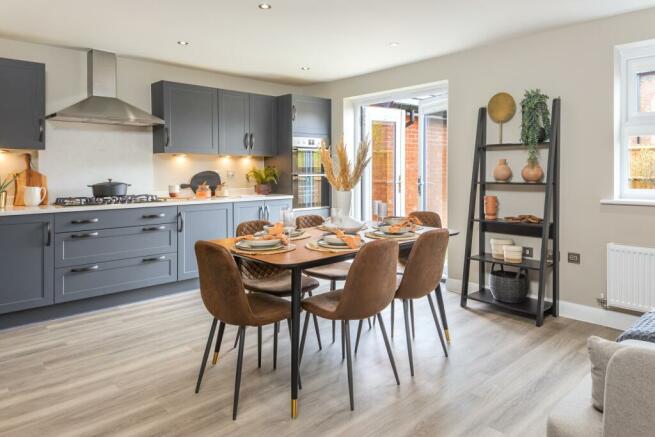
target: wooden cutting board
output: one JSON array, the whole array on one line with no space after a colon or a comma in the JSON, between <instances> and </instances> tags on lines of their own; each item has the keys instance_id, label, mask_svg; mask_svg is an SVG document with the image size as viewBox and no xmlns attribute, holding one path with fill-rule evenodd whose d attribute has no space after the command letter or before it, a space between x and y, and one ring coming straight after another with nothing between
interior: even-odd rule
<instances>
[{"instance_id":1,"label":"wooden cutting board","mask_svg":"<svg viewBox=\"0 0 655 437\"><path fill-rule=\"evenodd\" d=\"M46 188L46 195L41 204L48 204L47 185L47 177L37 171L32 169L31 160L31 155L27 153L23 155L27 166L25 170L19 173L15 181L15 185L14 206L24 206L24 189L26 186L37 187L42 187Z\"/></svg>"}]
</instances>

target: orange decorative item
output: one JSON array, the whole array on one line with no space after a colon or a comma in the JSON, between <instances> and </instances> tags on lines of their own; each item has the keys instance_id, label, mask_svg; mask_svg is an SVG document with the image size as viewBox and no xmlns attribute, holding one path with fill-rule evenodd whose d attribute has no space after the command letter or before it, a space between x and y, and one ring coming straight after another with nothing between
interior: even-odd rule
<instances>
[{"instance_id":1,"label":"orange decorative item","mask_svg":"<svg viewBox=\"0 0 655 437\"><path fill-rule=\"evenodd\" d=\"M507 162L507 159L499 159L497 166L494 169L493 174L495 181L505 182L510 180L512 176L512 171Z\"/></svg>"},{"instance_id":2,"label":"orange decorative item","mask_svg":"<svg viewBox=\"0 0 655 437\"><path fill-rule=\"evenodd\" d=\"M485 219L490 220L497 220L498 202L497 196L484 196L484 207Z\"/></svg>"},{"instance_id":3,"label":"orange decorative item","mask_svg":"<svg viewBox=\"0 0 655 437\"><path fill-rule=\"evenodd\" d=\"M532 164L528 163L522 170L521 174L523 178L526 182L532 183L536 183L541 182L544 176L544 172L541 166L537 163Z\"/></svg>"},{"instance_id":4,"label":"orange decorative item","mask_svg":"<svg viewBox=\"0 0 655 437\"><path fill-rule=\"evenodd\" d=\"M211 198L211 190L207 182L202 182L197 188L195 194L196 199L207 199Z\"/></svg>"}]
</instances>

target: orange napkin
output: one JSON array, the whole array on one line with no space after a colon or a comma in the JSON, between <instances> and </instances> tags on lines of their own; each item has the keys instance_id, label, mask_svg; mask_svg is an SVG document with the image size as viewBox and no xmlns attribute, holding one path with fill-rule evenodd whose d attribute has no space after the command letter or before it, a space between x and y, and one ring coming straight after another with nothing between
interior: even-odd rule
<instances>
[{"instance_id":1,"label":"orange napkin","mask_svg":"<svg viewBox=\"0 0 655 437\"><path fill-rule=\"evenodd\" d=\"M274 235L283 234L284 232L284 228L283 224L284 223L278 222L268 229L268 234L270 235Z\"/></svg>"},{"instance_id":2,"label":"orange napkin","mask_svg":"<svg viewBox=\"0 0 655 437\"><path fill-rule=\"evenodd\" d=\"M351 249L358 249L361 244L361 237L358 235L348 235L344 233L344 232L340 230L336 230L335 233L336 236L346 243L347 246Z\"/></svg>"}]
</instances>

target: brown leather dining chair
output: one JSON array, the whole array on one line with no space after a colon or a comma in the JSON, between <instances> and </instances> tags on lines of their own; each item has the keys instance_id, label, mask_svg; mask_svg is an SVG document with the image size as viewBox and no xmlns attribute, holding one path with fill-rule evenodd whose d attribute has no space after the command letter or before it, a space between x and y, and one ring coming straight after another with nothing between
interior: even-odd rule
<instances>
[{"instance_id":1,"label":"brown leather dining chair","mask_svg":"<svg viewBox=\"0 0 655 437\"><path fill-rule=\"evenodd\" d=\"M387 352L397 384L399 380L393 356L382 318L379 313L390 304L394 297L396 285L396 268L398 256L398 243L390 240L378 240L367 243L359 250L352 264L343 289L328 292L304 299L301 304L305 310L320 317L341 322L342 329L345 333L350 407L354 411L354 398L349 321L354 320L362 320L373 316L377 317L383 336ZM301 348L299 361L303 357Z\"/></svg>"},{"instance_id":2,"label":"brown leather dining chair","mask_svg":"<svg viewBox=\"0 0 655 437\"><path fill-rule=\"evenodd\" d=\"M289 322L291 315L291 304L286 300L269 294L259 293L246 293L238 266L229 251L223 247L206 241L196 241L195 249L199 271L200 290L203 303L213 318L198 376L195 393L199 391L217 324L220 320L217 343L219 349L226 324L238 326L239 338L239 345L236 372L233 405L233 419L236 420L242 369L246 327L251 326L259 328L264 325L277 324L285 319Z\"/></svg>"},{"instance_id":3,"label":"brown leather dining chair","mask_svg":"<svg viewBox=\"0 0 655 437\"><path fill-rule=\"evenodd\" d=\"M269 294L281 297L287 297L292 295L291 271L277 268L254 262L244 260L240 261L244 287L249 291ZM236 236L250 235L264 230L264 226L270 225L269 221L259 220L241 222L236 228ZM313 290L319 286L319 282L313 278L303 275L301 281L302 293L311 296ZM277 360L277 340L280 327L276 322L274 329L274 346L273 367L276 368ZM261 367L261 352L262 328L258 326L258 366ZM317 318L313 317L319 349L322 348ZM217 353L215 351L213 363L216 362ZM235 341L235 348L239 339L238 335ZM305 317L307 324L309 314ZM216 350L220 347L217 343Z\"/></svg>"},{"instance_id":4,"label":"brown leather dining chair","mask_svg":"<svg viewBox=\"0 0 655 437\"><path fill-rule=\"evenodd\" d=\"M339 262L332 264L313 268L305 270L304 273L311 277L330 281L330 290L333 291L336 289L336 281L345 281L349 271L351 264L350 262ZM297 228L307 228L321 226L324 222L324 218L319 215L308 215L304 216L300 216L296 218L296 224ZM336 331L336 323L333 319L332 324L332 342L335 343ZM344 343L342 334L342 356Z\"/></svg>"},{"instance_id":5,"label":"brown leather dining chair","mask_svg":"<svg viewBox=\"0 0 655 437\"><path fill-rule=\"evenodd\" d=\"M417 218L425 226L435 228L442 228L442 221L440 216L438 213L431 211L413 211L408 216ZM434 291L443 327L447 341L450 342L450 335L448 326L440 283L438 283ZM403 274L408 257L407 254L401 254L399 257L399 274ZM413 338L415 335L415 331L414 312L413 301L410 301L410 310L412 333ZM393 338L394 332L395 310L395 305L392 301L391 310L391 335Z\"/></svg>"}]
</instances>

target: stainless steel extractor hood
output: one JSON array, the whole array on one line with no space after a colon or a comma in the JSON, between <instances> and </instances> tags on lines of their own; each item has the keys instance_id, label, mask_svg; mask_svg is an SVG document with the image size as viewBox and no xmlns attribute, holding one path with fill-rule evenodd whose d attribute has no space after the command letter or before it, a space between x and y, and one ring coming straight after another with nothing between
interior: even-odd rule
<instances>
[{"instance_id":1,"label":"stainless steel extractor hood","mask_svg":"<svg viewBox=\"0 0 655 437\"><path fill-rule=\"evenodd\" d=\"M116 75L116 56L112 53L95 50L90 50L87 55L87 87L88 97L77 103L47 116L48 119L62 121L137 126L148 126L164 124L163 120L117 98Z\"/></svg>"}]
</instances>

